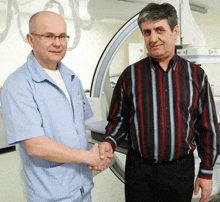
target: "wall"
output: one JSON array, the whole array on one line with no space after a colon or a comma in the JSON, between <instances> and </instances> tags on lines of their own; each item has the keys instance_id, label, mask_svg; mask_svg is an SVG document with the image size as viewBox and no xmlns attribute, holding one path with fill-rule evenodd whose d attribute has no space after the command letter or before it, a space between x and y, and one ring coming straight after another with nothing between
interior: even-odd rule
<instances>
[{"instance_id":1,"label":"wall","mask_svg":"<svg viewBox=\"0 0 220 202\"><path fill-rule=\"evenodd\" d=\"M68 51L64 59L63 58L63 63L77 74L81 79L85 90L86 89L90 89L90 86L95 68L101 54L109 41L122 24L116 23L117 24L96 22L91 30L87 31L86 30L82 30L81 38L80 42L76 48L72 51ZM12 23L7 37L0 45L0 87L9 75L25 62L28 55L31 50L30 46L22 40L19 34L16 21L16 16L14 15L12 19ZM22 15L22 30L25 36L28 31L28 22L31 15ZM0 34L5 27L5 21L6 19L4 11L0 11ZM73 39L74 33L73 24L71 20L67 19L66 20L69 28L67 32ZM70 39L70 43L72 42Z\"/></svg>"},{"instance_id":2,"label":"wall","mask_svg":"<svg viewBox=\"0 0 220 202\"><path fill-rule=\"evenodd\" d=\"M201 29L206 38L207 46L211 48L220 48L220 16L219 14L211 13L210 10L207 14L203 14L196 12L192 12L194 18L196 22Z\"/></svg>"},{"instance_id":3,"label":"wall","mask_svg":"<svg viewBox=\"0 0 220 202\"><path fill-rule=\"evenodd\" d=\"M193 16L203 33L206 39L207 47L209 48L220 49L220 15L215 13L208 12L207 14L202 14L197 12L193 12ZM205 71L208 77L210 84L214 86L215 92L214 91L215 96L220 96L220 82L219 84L220 78L219 79L220 71L220 64L215 64L203 64L202 67ZM216 101L220 99L220 97L214 97Z\"/></svg>"}]
</instances>

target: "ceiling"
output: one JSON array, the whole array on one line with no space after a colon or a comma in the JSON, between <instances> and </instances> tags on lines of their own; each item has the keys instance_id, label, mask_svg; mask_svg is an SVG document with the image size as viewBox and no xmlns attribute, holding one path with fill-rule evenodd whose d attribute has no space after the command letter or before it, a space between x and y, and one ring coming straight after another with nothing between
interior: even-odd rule
<instances>
[{"instance_id":1,"label":"ceiling","mask_svg":"<svg viewBox=\"0 0 220 202\"><path fill-rule=\"evenodd\" d=\"M80 15L82 19L86 20L90 19L90 14L95 16L95 19L101 20L106 19L110 19L126 21L140 11L147 3L151 2L155 2L155 0L82 0L78 0L80 8ZM59 12L59 1L65 11L65 17L71 17L71 11L70 7L69 2L75 2L75 0L64 0L60 1L50 0L44 1L46 0L17 0L14 2L17 2L21 13L25 13L32 14L38 11L43 10L46 3L50 1L58 2L54 4L53 3L54 7L50 9L55 11L55 9ZM220 15L220 0L210 0L212 1L204 0L189 0L190 3L195 4L199 6L205 7L208 11L208 13L213 13L216 15ZM7 2L11 0L0 0L0 12L5 10L7 10ZM87 13L86 8L89 8ZM131 3L130 1L135 1ZM144 2L146 3L139 3ZM169 0L166 1L169 2ZM184 1L186 0L181 0ZM10 1L13 2L15 1Z\"/></svg>"}]
</instances>

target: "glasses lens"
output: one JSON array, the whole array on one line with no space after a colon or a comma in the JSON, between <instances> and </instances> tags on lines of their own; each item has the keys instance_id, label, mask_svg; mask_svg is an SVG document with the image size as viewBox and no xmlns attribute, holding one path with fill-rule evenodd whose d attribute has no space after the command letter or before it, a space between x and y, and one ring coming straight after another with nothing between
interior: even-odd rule
<instances>
[{"instance_id":1,"label":"glasses lens","mask_svg":"<svg viewBox=\"0 0 220 202\"><path fill-rule=\"evenodd\" d=\"M66 36L65 38L67 43L69 40L70 36Z\"/></svg>"},{"instance_id":2,"label":"glasses lens","mask_svg":"<svg viewBox=\"0 0 220 202\"><path fill-rule=\"evenodd\" d=\"M62 43L67 42L68 42L68 39L66 35L62 35L64 36L59 36L59 38Z\"/></svg>"},{"instance_id":3,"label":"glasses lens","mask_svg":"<svg viewBox=\"0 0 220 202\"><path fill-rule=\"evenodd\" d=\"M63 43L68 42L69 38L69 36L64 35L58 36L51 34L44 34L46 35L42 35L42 38L45 42L50 43L54 42L56 39L57 37L59 39L61 43Z\"/></svg>"}]
</instances>

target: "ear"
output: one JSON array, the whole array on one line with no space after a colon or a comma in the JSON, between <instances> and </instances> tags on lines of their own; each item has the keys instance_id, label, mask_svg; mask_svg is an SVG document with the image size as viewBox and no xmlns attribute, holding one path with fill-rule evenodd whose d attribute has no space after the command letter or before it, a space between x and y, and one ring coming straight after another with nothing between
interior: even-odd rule
<instances>
[{"instance_id":1,"label":"ear","mask_svg":"<svg viewBox=\"0 0 220 202\"><path fill-rule=\"evenodd\" d=\"M179 26L177 25L176 25L173 30L174 38L176 41L178 39L180 32Z\"/></svg>"},{"instance_id":2,"label":"ear","mask_svg":"<svg viewBox=\"0 0 220 202\"><path fill-rule=\"evenodd\" d=\"M27 34L26 37L27 40L31 47L34 48L34 44L33 37L31 34Z\"/></svg>"}]
</instances>

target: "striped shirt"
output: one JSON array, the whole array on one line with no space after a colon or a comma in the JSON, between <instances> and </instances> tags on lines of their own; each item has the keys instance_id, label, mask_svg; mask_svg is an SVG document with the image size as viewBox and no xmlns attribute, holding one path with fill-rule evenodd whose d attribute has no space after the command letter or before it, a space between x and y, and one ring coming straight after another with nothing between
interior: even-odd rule
<instances>
[{"instance_id":1,"label":"striped shirt","mask_svg":"<svg viewBox=\"0 0 220 202\"><path fill-rule=\"evenodd\" d=\"M198 152L201 159L199 176L208 179L212 178L213 169L217 156L217 140L219 133L217 119L214 102L207 76L204 71L200 66L194 64L175 54L169 64L167 71L164 71L153 58L148 57L126 68L121 75L116 85L112 98L106 131L106 141L110 142L114 149L128 134L129 146L131 147L143 157L152 160L156 163L167 161L173 161L188 154L192 153L197 146Z\"/></svg>"}]
</instances>

